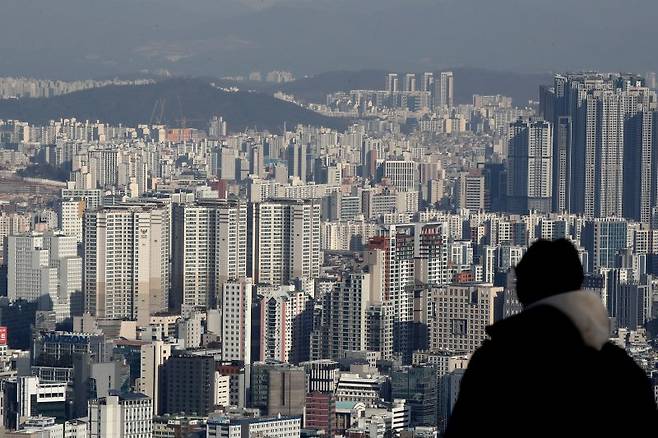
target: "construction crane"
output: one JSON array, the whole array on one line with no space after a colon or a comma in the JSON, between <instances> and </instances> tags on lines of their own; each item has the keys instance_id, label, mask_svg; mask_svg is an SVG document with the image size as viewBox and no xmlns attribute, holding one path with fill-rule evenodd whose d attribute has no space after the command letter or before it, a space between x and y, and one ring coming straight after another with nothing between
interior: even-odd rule
<instances>
[{"instance_id":1,"label":"construction crane","mask_svg":"<svg viewBox=\"0 0 658 438\"><path fill-rule=\"evenodd\" d=\"M156 100L154 104L149 123L150 125L157 124L162 124L163 120L166 102L166 97L161 97Z\"/></svg>"},{"instance_id":2,"label":"construction crane","mask_svg":"<svg viewBox=\"0 0 658 438\"><path fill-rule=\"evenodd\" d=\"M183 109L180 97L180 95L177 95L177 98L179 109L180 118L173 120L178 124L179 128L183 130L188 127L188 122L199 122L208 123L208 120L203 118L189 118L184 115Z\"/></svg>"}]
</instances>

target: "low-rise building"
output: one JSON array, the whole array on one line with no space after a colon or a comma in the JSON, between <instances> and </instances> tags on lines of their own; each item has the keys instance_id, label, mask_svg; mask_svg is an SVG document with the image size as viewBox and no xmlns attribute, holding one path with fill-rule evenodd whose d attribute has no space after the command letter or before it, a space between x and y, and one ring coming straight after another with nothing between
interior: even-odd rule
<instances>
[{"instance_id":1,"label":"low-rise building","mask_svg":"<svg viewBox=\"0 0 658 438\"><path fill-rule=\"evenodd\" d=\"M207 438L254 438L258 437L279 438L299 438L301 434L301 417L294 416L292 417L281 416L271 417L248 417L232 416L224 414L211 414L208 419L207 426Z\"/></svg>"}]
</instances>

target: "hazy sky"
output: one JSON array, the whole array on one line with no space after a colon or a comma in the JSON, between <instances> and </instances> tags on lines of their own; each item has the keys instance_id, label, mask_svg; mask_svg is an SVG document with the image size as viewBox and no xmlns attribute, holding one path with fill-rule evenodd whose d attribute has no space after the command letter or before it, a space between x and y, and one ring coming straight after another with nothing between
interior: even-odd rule
<instances>
[{"instance_id":1,"label":"hazy sky","mask_svg":"<svg viewBox=\"0 0 658 438\"><path fill-rule=\"evenodd\" d=\"M67 78L99 77L164 69L180 74L209 75L245 74L254 70L289 69L301 75L343 69L382 68L401 70L421 70L455 66L467 66L526 71L555 71L587 68L644 72L658 69L658 1L654 0L0 0L0 75L24 75Z\"/></svg>"}]
</instances>

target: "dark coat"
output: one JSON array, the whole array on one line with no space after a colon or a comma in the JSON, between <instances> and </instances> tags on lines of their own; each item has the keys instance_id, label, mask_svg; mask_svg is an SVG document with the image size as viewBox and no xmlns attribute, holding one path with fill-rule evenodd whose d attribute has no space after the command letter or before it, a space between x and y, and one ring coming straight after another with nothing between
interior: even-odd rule
<instances>
[{"instance_id":1,"label":"dark coat","mask_svg":"<svg viewBox=\"0 0 658 438\"><path fill-rule=\"evenodd\" d=\"M473 355L461 383L459 396L448 423L445 438L466 437L613 437L658 436L656 417L657 412L652 387L644 371L620 348L608 342L599 350L586 345L580 332L571 320L557 308L540 304L487 328L490 338Z\"/></svg>"}]
</instances>

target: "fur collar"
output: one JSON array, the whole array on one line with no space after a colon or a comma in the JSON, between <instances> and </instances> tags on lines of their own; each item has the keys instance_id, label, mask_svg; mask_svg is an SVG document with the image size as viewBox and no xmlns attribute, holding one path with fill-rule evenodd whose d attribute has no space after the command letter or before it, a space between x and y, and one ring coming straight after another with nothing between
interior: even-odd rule
<instances>
[{"instance_id":1,"label":"fur collar","mask_svg":"<svg viewBox=\"0 0 658 438\"><path fill-rule=\"evenodd\" d=\"M604 344L608 341L610 333L610 322L608 318L606 309L603 304L599 296L596 293L579 290L555 295L540 300L531 304L528 308L531 308L542 305L547 305L556 308L569 318L580 333L585 344L597 350L601 350Z\"/></svg>"}]
</instances>

